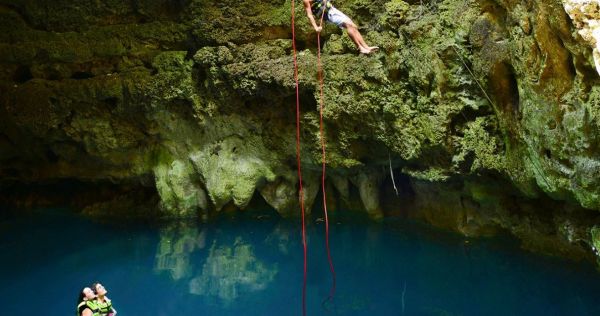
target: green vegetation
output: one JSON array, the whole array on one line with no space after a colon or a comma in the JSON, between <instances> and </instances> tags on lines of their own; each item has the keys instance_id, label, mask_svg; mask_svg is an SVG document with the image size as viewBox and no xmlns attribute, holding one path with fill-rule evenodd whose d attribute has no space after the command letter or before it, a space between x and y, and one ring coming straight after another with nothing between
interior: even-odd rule
<instances>
[{"instance_id":1,"label":"green vegetation","mask_svg":"<svg viewBox=\"0 0 600 316\"><path fill-rule=\"evenodd\" d=\"M0 24L8 30L0 36L0 127L0 152L2 156L0 172L30 182L67 178L137 181L156 186L164 216L186 217L225 209L246 207L257 192L284 216L297 215L295 144L295 98L290 21L290 1L178 1L149 0L103 4L91 0L77 6L65 0L48 7L33 1L13 1L0 9ZM418 199L431 199L443 184L450 188L445 200L463 205L456 213L439 205L421 204L445 214L438 224L457 227L464 233L487 231L493 222L526 239L526 230L553 231L556 227L519 224L515 217L540 216L527 205L532 198L551 198L572 207L600 210L600 80L593 68L589 50L573 36L562 7L554 1L525 4L446 0L411 4L402 0L342 1L338 7L354 19L367 41L381 46L380 52L370 56L359 55L346 33L331 25L323 30L324 116L329 181L349 182L359 193L356 197L374 218L382 216L379 187L390 164L409 178L410 184L425 191L415 193ZM297 31L302 131L302 162L306 175L306 204L311 206L318 191L321 156L319 128L319 85L317 80L316 37L305 17L301 3L296 1ZM486 181L507 186L493 197ZM347 188L339 194L348 205L353 204ZM545 234L530 238L552 243ZM522 207L520 215L511 214Z\"/></svg>"}]
</instances>

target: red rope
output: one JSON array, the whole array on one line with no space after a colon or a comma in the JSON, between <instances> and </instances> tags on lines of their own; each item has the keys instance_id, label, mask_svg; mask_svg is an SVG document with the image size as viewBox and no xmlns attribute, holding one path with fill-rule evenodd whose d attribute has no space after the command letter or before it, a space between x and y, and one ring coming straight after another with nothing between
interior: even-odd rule
<instances>
[{"instance_id":1,"label":"red rope","mask_svg":"<svg viewBox=\"0 0 600 316\"><path fill-rule=\"evenodd\" d=\"M302 307L303 315L306 316L306 295L307 273L307 254L306 231L303 182L302 178L300 152L300 111L299 88L297 53L295 35L295 5L294 0L292 0L291 11L292 37L294 74L296 97L296 154L298 170L299 190L299 199L301 208L302 224L302 239L304 259L303 264L303 276ZM325 222L327 255L333 282L328 299L332 299L336 288L336 276L330 251L329 236L329 225L325 182L326 174L326 149L323 119L324 97L323 88L324 90L324 82L321 58L320 32L317 33L318 51L317 57L318 61L318 72L320 87L320 134L322 149L322 177L321 181ZM320 27L322 27L325 10L324 8L320 21Z\"/></svg>"},{"instance_id":2,"label":"red rope","mask_svg":"<svg viewBox=\"0 0 600 316\"><path fill-rule=\"evenodd\" d=\"M326 149L323 119L324 97L324 82L321 58L320 32L317 32L318 51L317 55L318 67L318 72L320 87L320 133L322 152L322 190L324 214L325 219L326 241L326 245L328 260L333 281L328 300L332 299L334 295L336 287L336 276L330 252L329 237L329 226L327 205L326 198L325 177L326 179ZM320 21L320 27L322 27L326 8L323 8L323 10Z\"/></svg>"},{"instance_id":3,"label":"red rope","mask_svg":"<svg viewBox=\"0 0 600 316\"><path fill-rule=\"evenodd\" d=\"M298 171L299 187L299 199L301 208L302 224L302 239L304 259L303 264L303 272L304 270L303 279L302 302L302 307L303 315L306 316L306 295L307 273L307 252L306 233L305 220L304 197L302 178L300 154L300 111L299 88L298 70L295 35L295 7L294 0L292 0L292 5L291 7L292 13L291 17L292 31L293 61L294 65L294 73L296 96L296 151Z\"/></svg>"}]
</instances>

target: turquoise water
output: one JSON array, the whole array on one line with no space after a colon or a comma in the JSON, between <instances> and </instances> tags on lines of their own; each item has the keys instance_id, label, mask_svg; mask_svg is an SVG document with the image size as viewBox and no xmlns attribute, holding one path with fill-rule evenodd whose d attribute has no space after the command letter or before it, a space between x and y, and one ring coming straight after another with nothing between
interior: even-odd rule
<instances>
[{"instance_id":1,"label":"turquoise water","mask_svg":"<svg viewBox=\"0 0 600 316\"><path fill-rule=\"evenodd\" d=\"M98 279L104 284L120 315L301 315L302 253L299 223L274 219L228 219L206 224L187 223L171 224L131 224L97 223L57 210L46 210L20 217L6 216L0 220L0 298L2 315L73 315L78 289ZM332 253L337 274L337 291L333 301L323 304L332 283L325 254L323 223L312 224L308 229L309 247L307 315L600 315L600 275L591 264L581 264L530 254L519 250L517 243L509 239L473 240L468 242L455 235L431 230L410 222L396 220L377 224L347 221L336 222L331 228Z\"/></svg>"}]
</instances>

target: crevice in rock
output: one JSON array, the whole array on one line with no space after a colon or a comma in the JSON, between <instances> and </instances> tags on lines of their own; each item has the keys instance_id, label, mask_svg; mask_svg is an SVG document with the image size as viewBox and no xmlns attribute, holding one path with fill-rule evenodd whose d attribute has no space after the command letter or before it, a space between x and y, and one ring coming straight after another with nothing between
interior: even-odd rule
<instances>
[{"instance_id":1,"label":"crevice in rock","mask_svg":"<svg viewBox=\"0 0 600 316\"><path fill-rule=\"evenodd\" d=\"M393 82L407 82L408 80L408 74L407 72L400 69L395 69L391 68L388 72L388 79Z\"/></svg>"},{"instance_id":2,"label":"crevice in rock","mask_svg":"<svg viewBox=\"0 0 600 316\"><path fill-rule=\"evenodd\" d=\"M157 74L159 70L152 66L152 65L151 61L144 59L142 59L142 62L145 68L148 68L146 69L150 70L150 75L153 76Z\"/></svg>"},{"instance_id":3,"label":"crevice in rock","mask_svg":"<svg viewBox=\"0 0 600 316\"><path fill-rule=\"evenodd\" d=\"M520 99L517 79L512 65L506 63L502 63L496 65L491 72L494 76L489 79L489 84L499 109L510 116L514 116L518 115L520 107Z\"/></svg>"},{"instance_id":4,"label":"crevice in rock","mask_svg":"<svg viewBox=\"0 0 600 316\"><path fill-rule=\"evenodd\" d=\"M71 76L71 79L81 80L93 78L95 76L90 72L80 71L76 71L78 72L74 72Z\"/></svg>"},{"instance_id":5,"label":"crevice in rock","mask_svg":"<svg viewBox=\"0 0 600 316\"><path fill-rule=\"evenodd\" d=\"M576 71L581 75L581 81L583 84L584 92L588 93L594 85L600 84L598 73L592 64L587 64L585 56L578 56L573 60Z\"/></svg>"},{"instance_id":6,"label":"crevice in rock","mask_svg":"<svg viewBox=\"0 0 600 316\"><path fill-rule=\"evenodd\" d=\"M110 97L103 100L102 100L105 105L106 105L108 110L111 112L115 110L118 106L119 102L119 99L116 97Z\"/></svg>"},{"instance_id":7,"label":"crevice in rock","mask_svg":"<svg viewBox=\"0 0 600 316\"><path fill-rule=\"evenodd\" d=\"M59 156L51 149L47 149L45 152L45 156L47 161L51 163L57 163L59 160Z\"/></svg>"},{"instance_id":8,"label":"crevice in rock","mask_svg":"<svg viewBox=\"0 0 600 316\"><path fill-rule=\"evenodd\" d=\"M474 162L476 157L476 154L472 151L468 151L470 152L467 152L462 161L458 164L458 169L462 171L462 172L469 173Z\"/></svg>"},{"instance_id":9,"label":"crevice in rock","mask_svg":"<svg viewBox=\"0 0 600 316\"><path fill-rule=\"evenodd\" d=\"M493 115L490 107L484 106L480 106L479 108L475 109L471 107L463 107L460 112L454 115L449 125L449 129L459 135L463 136L462 130L461 128L466 124L470 122L474 122L478 117L484 117Z\"/></svg>"},{"instance_id":10,"label":"crevice in rock","mask_svg":"<svg viewBox=\"0 0 600 316\"><path fill-rule=\"evenodd\" d=\"M407 199L414 199L415 195L413 188L410 183L410 177L407 175L401 172L399 168L395 168L397 169L392 169L394 180L392 183L392 177L388 168L386 171L386 176L382 182L381 187L382 196L386 197L390 197L393 199L398 198L406 200ZM398 191L398 195L397 196L394 187L394 183Z\"/></svg>"},{"instance_id":11,"label":"crevice in rock","mask_svg":"<svg viewBox=\"0 0 600 316\"><path fill-rule=\"evenodd\" d=\"M316 99L312 91L300 91L299 97L300 101L300 112L302 113L306 113L306 111L318 111L318 104ZM295 104L295 96L293 100L293 102L294 106Z\"/></svg>"},{"instance_id":12,"label":"crevice in rock","mask_svg":"<svg viewBox=\"0 0 600 316\"><path fill-rule=\"evenodd\" d=\"M253 217L261 218L266 217L272 217L270 218L278 217L282 216L270 205L268 203L260 193L259 190L255 190L253 196L248 204L244 210L256 210L251 212ZM241 212L244 213L251 213L249 212Z\"/></svg>"},{"instance_id":13,"label":"crevice in rock","mask_svg":"<svg viewBox=\"0 0 600 316\"><path fill-rule=\"evenodd\" d=\"M29 67L24 65L20 65L15 71L13 75L13 81L19 84L22 84L34 78Z\"/></svg>"},{"instance_id":14,"label":"crevice in rock","mask_svg":"<svg viewBox=\"0 0 600 316\"><path fill-rule=\"evenodd\" d=\"M167 104L168 108L171 113L178 114L180 118L186 121L191 120L194 116L194 110L192 102L191 100L180 98L176 98L171 100Z\"/></svg>"}]
</instances>

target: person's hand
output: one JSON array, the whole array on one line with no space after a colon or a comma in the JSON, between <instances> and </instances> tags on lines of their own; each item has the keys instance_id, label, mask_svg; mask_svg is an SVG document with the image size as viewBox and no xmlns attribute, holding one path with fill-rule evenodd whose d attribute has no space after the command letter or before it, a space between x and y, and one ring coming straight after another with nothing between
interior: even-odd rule
<instances>
[{"instance_id":1,"label":"person's hand","mask_svg":"<svg viewBox=\"0 0 600 316\"><path fill-rule=\"evenodd\" d=\"M315 29L316 32L319 33L322 31L322 26L317 26Z\"/></svg>"}]
</instances>

